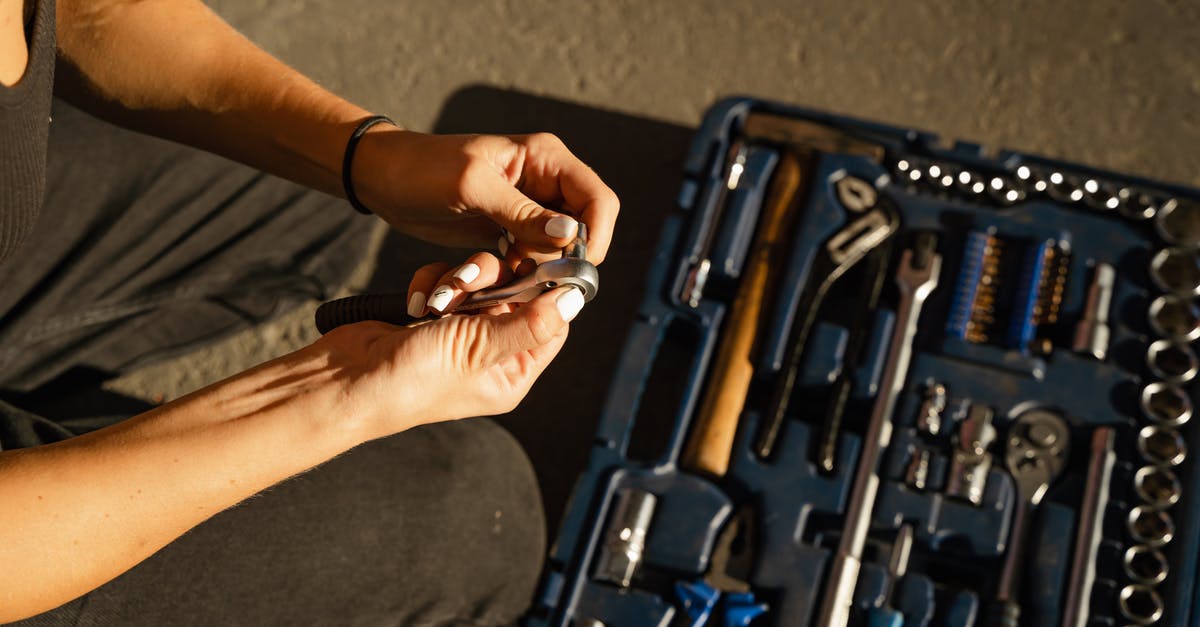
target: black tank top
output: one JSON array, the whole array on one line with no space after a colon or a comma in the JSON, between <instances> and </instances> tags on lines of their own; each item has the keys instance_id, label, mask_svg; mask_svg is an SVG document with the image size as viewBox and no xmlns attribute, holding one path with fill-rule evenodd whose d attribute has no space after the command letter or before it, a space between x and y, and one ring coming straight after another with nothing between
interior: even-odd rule
<instances>
[{"instance_id":1,"label":"black tank top","mask_svg":"<svg viewBox=\"0 0 1200 627\"><path fill-rule=\"evenodd\" d=\"M0 85L0 262L13 253L32 229L42 205L45 185L46 159L55 58L55 0L34 0L33 16L25 31L30 53L27 67L19 82L11 87Z\"/></svg>"}]
</instances>

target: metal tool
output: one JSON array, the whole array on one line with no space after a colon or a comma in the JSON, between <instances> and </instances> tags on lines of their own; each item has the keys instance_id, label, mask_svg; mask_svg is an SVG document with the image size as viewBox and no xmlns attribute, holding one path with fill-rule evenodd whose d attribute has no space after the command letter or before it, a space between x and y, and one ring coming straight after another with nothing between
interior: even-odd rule
<instances>
[{"instance_id":1,"label":"metal tool","mask_svg":"<svg viewBox=\"0 0 1200 627\"><path fill-rule=\"evenodd\" d=\"M1139 432L1137 440L1137 448L1141 456L1147 463L1164 466L1177 466L1183 462L1186 457L1186 444L1182 435L1176 429L1156 424L1152 424L1143 427Z\"/></svg>"},{"instance_id":2,"label":"metal tool","mask_svg":"<svg viewBox=\"0 0 1200 627\"><path fill-rule=\"evenodd\" d=\"M1118 605L1122 615L1140 625L1151 625L1157 623L1163 616L1165 609L1164 603L1161 597L1152 587L1142 584L1130 584L1121 589L1118 598Z\"/></svg>"},{"instance_id":3,"label":"metal tool","mask_svg":"<svg viewBox=\"0 0 1200 627\"><path fill-rule=\"evenodd\" d=\"M1070 437L1066 422L1058 414L1042 409L1032 409L1018 416L1009 428L1005 458L1006 465L1016 485L1018 498L1016 502L1010 537L993 605L986 624L990 627L1018 627L1021 613L1017 588L1033 513L1052 484L1062 472L1069 451Z\"/></svg>"},{"instance_id":4,"label":"metal tool","mask_svg":"<svg viewBox=\"0 0 1200 627\"><path fill-rule=\"evenodd\" d=\"M904 616L902 612L890 606L890 601L893 596L899 580L905 576L911 555L914 535L913 526L905 524L900 526L892 546L888 564L888 582L881 605L868 610L868 627L904 627Z\"/></svg>"},{"instance_id":5,"label":"metal tool","mask_svg":"<svg viewBox=\"0 0 1200 627\"><path fill-rule=\"evenodd\" d=\"M822 603L817 624L829 627L844 627L848 623L864 547L880 482L878 471L879 461L891 438L893 413L896 401L903 387L912 353L912 344L923 304L937 285L941 266L941 257L936 252L936 237L928 232L918 234L912 249L903 251L895 279L900 293L896 322L884 367L880 391L875 400L860 454L846 510L846 518L838 549L830 566L829 587Z\"/></svg>"},{"instance_id":6,"label":"metal tool","mask_svg":"<svg viewBox=\"0 0 1200 627\"><path fill-rule=\"evenodd\" d=\"M988 450L997 437L996 428L992 425L993 411L984 405L974 404L970 408L967 418L959 423L958 430L954 437L954 450L945 492L947 496L966 500L976 506L980 505L986 488L987 478L992 465L992 457Z\"/></svg>"},{"instance_id":7,"label":"metal tool","mask_svg":"<svg viewBox=\"0 0 1200 627\"><path fill-rule=\"evenodd\" d=\"M912 488L919 491L925 490L927 486L930 466L931 454L928 449L921 447L913 450L911 454L910 460L906 467L905 476L905 483Z\"/></svg>"},{"instance_id":8,"label":"metal tool","mask_svg":"<svg viewBox=\"0 0 1200 627\"><path fill-rule=\"evenodd\" d=\"M1094 265L1092 281L1089 286L1083 315L1075 328L1072 346L1074 352L1086 355L1102 361L1106 358L1109 342L1110 332L1108 324L1115 279L1115 269L1110 264L1099 262Z\"/></svg>"},{"instance_id":9,"label":"metal tool","mask_svg":"<svg viewBox=\"0 0 1200 627\"><path fill-rule=\"evenodd\" d=\"M1134 485L1136 493L1146 504L1159 509L1168 508L1178 502L1182 492L1182 487L1176 475L1170 469L1159 466L1143 466L1136 471L1134 478Z\"/></svg>"},{"instance_id":10,"label":"metal tool","mask_svg":"<svg viewBox=\"0 0 1200 627\"><path fill-rule=\"evenodd\" d=\"M1097 556L1103 533L1104 516L1109 500L1109 487L1116 459L1114 450L1115 430L1110 427L1097 427L1092 435L1089 463L1080 508L1080 514L1064 606L1062 627L1086 627L1089 619L1091 598L1095 580Z\"/></svg>"},{"instance_id":11,"label":"metal tool","mask_svg":"<svg viewBox=\"0 0 1200 627\"><path fill-rule=\"evenodd\" d=\"M527 302L548 290L564 286L574 287L580 290L586 302L594 298L598 290L599 279L596 267L586 260L587 227L581 221L575 240L563 251L562 258L541 263L533 273L515 279L506 285L473 293L452 312L466 312L504 303L518 303ZM367 320L374 320L397 324L408 324L414 320L407 313L408 303L406 294L361 294L325 302L318 307L314 316L317 329L323 334L337 327Z\"/></svg>"},{"instance_id":12,"label":"metal tool","mask_svg":"<svg viewBox=\"0 0 1200 627\"><path fill-rule=\"evenodd\" d=\"M580 289L586 303L594 298L598 290L599 279L596 267L586 260L587 246L587 227L581 221L574 241L563 252L561 258L539 264L533 273L516 279L503 286L478 291L471 294L453 311L457 313L481 309L505 303L520 303L527 302L552 289L567 286Z\"/></svg>"},{"instance_id":13,"label":"metal tool","mask_svg":"<svg viewBox=\"0 0 1200 627\"><path fill-rule=\"evenodd\" d=\"M861 213L875 206L878 198L878 193L874 185L858 177L846 175L837 180L834 185L839 202L849 211L856 213Z\"/></svg>"},{"instance_id":14,"label":"metal tool","mask_svg":"<svg viewBox=\"0 0 1200 627\"><path fill-rule=\"evenodd\" d=\"M798 157L789 152L783 154L776 169L737 293L725 323L707 386L681 462L686 468L714 476L723 476L727 470L738 424L754 374L753 349L770 289L776 281L789 221L796 212L791 211L801 189L803 171Z\"/></svg>"},{"instance_id":15,"label":"metal tool","mask_svg":"<svg viewBox=\"0 0 1200 627\"><path fill-rule=\"evenodd\" d=\"M1171 199L1162 204L1156 215L1155 226L1157 232L1167 243L1183 246L1200 246L1200 202L1192 200L1176 199Z\"/></svg>"},{"instance_id":16,"label":"metal tool","mask_svg":"<svg viewBox=\"0 0 1200 627\"><path fill-rule=\"evenodd\" d=\"M701 238L701 248L691 263L679 299L694 308L698 307L711 269L711 255L719 226L726 207L729 192L736 189L744 169L749 147L744 140L734 139L727 150L722 172L724 183L716 189L717 196L712 213L706 216L707 222L702 229Z\"/></svg>"},{"instance_id":17,"label":"metal tool","mask_svg":"<svg viewBox=\"0 0 1200 627\"><path fill-rule=\"evenodd\" d=\"M596 619L588 617L575 618L572 623L572 627L607 627L604 623Z\"/></svg>"},{"instance_id":18,"label":"metal tool","mask_svg":"<svg viewBox=\"0 0 1200 627\"><path fill-rule=\"evenodd\" d=\"M1147 418L1156 423L1168 426L1177 427L1187 423L1192 416L1193 406L1189 396L1180 388L1164 382L1152 382L1144 387L1140 396L1140 407Z\"/></svg>"},{"instance_id":19,"label":"metal tool","mask_svg":"<svg viewBox=\"0 0 1200 627\"><path fill-rule=\"evenodd\" d=\"M1150 276L1154 284L1163 291L1184 295L1200 295L1200 254L1195 249L1180 247L1169 247L1159 251L1152 257L1149 269Z\"/></svg>"},{"instance_id":20,"label":"metal tool","mask_svg":"<svg viewBox=\"0 0 1200 627\"><path fill-rule=\"evenodd\" d=\"M1154 375L1170 383L1178 384L1185 383L1192 380L1200 370L1200 360L1189 344L1165 339L1161 339L1151 343L1147 351L1146 359L1147 365Z\"/></svg>"},{"instance_id":21,"label":"metal tool","mask_svg":"<svg viewBox=\"0 0 1200 627\"><path fill-rule=\"evenodd\" d=\"M1134 582L1149 585L1156 585L1165 580L1168 574L1169 566L1166 558L1158 549L1143 545L1137 545L1129 548L1125 551L1123 558L1124 571Z\"/></svg>"},{"instance_id":22,"label":"metal tool","mask_svg":"<svg viewBox=\"0 0 1200 627\"><path fill-rule=\"evenodd\" d=\"M623 489L618 492L600 550L595 573L597 579L610 582L624 588L630 585L643 560L645 542L657 502L655 495L639 489Z\"/></svg>"},{"instance_id":23,"label":"metal tool","mask_svg":"<svg viewBox=\"0 0 1200 627\"><path fill-rule=\"evenodd\" d=\"M1183 341L1190 341L1200 338L1200 310L1190 299L1174 294L1166 294L1158 297L1151 303L1148 313L1148 319L1151 329L1160 336Z\"/></svg>"},{"instance_id":24,"label":"metal tool","mask_svg":"<svg viewBox=\"0 0 1200 627\"><path fill-rule=\"evenodd\" d=\"M1174 522L1167 511L1147 505L1138 505L1131 510L1127 517L1126 525L1130 536L1135 542L1154 547L1162 546L1172 541L1175 531Z\"/></svg>"},{"instance_id":25,"label":"metal tool","mask_svg":"<svg viewBox=\"0 0 1200 627\"><path fill-rule=\"evenodd\" d=\"M943 414L946 408L948 397L946 386L940 382L933 381L926 387L924 399L918 413L916 420L916 427L918 431L933 436L937 436L941 430Z\"/></svg>"},{"instance_id":26,"label":"metal tool","mask_svg":"<svg viewBox=\"0 0 1200 627\"><path fill-rule=\"evenodd\" d=\"M888 240L900 228L897 210L882 195L873 209L867 211L829 238L819 250L812 263L805 286L799 297L797 309L800 317L791 336L788 360L772 394L770 403L755 444L755 450L760 457L769 457L785 418L802 362L808 336L815 323L820 306L829 290L839 278L857 264L873 250Z\"/></svg>"},{"instance_id":27,"label":"metal tool","mask_svg":"<svg viewBox=\"0 0 1200 627\"><path fill-rule=\"evenodd\" d=\"M1128 187L1123 187L1117 190L1118 212L1125 217L1134 220L1148 220L1155 217L1158 210L1158 205L1156 201L1150 194Z\"/></svg>"}]
</instances>

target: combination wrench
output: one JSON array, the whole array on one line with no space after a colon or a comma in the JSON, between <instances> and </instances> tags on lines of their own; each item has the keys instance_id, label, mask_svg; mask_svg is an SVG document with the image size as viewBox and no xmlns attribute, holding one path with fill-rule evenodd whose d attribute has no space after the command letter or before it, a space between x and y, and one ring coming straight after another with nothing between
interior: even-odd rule
<instances>
[{"instance_id":1,"label":"combination wrench","mask_svg":"<svg viewBox=\"0 0 1200 627\"><path fill-rule=\"evenodd\" d=\"M846 520L836 554L833 558L828 579L830 588L824 598L816 624L828 627L844 627L848 624L865 544L880 482L879 465L883 453L891 439L893 414L897 399L903 387L912 355L912 347L922 306L937 285L942 259L936 252L936 237L931 233L925 232L917 235L913 248L903 252L896 275L896 282L900 295L896 324L892 335L879 392L873 407L847 508Z\"/></svg>"}]
</instances>

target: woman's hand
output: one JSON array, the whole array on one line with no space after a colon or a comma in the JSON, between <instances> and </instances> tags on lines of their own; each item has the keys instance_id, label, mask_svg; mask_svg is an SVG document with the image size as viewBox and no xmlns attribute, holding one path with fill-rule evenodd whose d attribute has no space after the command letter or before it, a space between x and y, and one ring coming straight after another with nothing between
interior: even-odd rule
<instances>
[{"instance_id":1,"label":"woman's hand","mask_svg":"<svg viewBox=\"0 0 1200 627\"><path fill-rule=\"evenodd\" d=\"M444 245L479 248L500 247L511 262L557 253L572 241L578 219L589 227L588 260L598 265L607 253L619 207L617 196L590 168L572 154L558 138L549 134L509 136L466 135L460 136L427 135L378 124L361 139L355 155L352 175L356 192L365 205L401 232ZM514 237L512 242L497 243L503 226Z\"/></svg>"}]
</instances>

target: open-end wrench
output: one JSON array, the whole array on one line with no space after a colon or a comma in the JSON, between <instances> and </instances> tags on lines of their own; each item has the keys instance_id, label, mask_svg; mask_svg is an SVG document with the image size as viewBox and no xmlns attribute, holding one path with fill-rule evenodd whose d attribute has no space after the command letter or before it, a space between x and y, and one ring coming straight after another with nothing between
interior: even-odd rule
<instances>
[{"instance_id":1,"label":"open-end wrench","mask_svg":"<svg viewBox=\"0 0 1200 627\"><path fill-rule=\"evenodd\" d=\"M500 304L528 302L546 291L565 286L579 288L586 303L594 298L598 290L599 279L597 268L586 259L587 228L581 222L575 239L563 252L561 258L542 263L530 274L517 278L505 285L474 292L451 312L457 313L473 311ZM369 320L376 320L396 324L407 324L414 320L407 315L407 298L405 294L361 294L327 302L318 307L315 316L316 327L323 334L339 326Z\"/></svg>"},{"instance_id":2,"label":"open-end wrench","mask_svg":"<svg viewBox=\"0 0 1200 627\"><path fill-rule=\"evenodd\" d=\"M771 400L763 425L759 431L755 445L756 454L764 458L770 456L781 429L802 363L807 338L815 322L821 303L836 281L871 252L889 239L899 229L899 217L895 208L886 197L871 198L874 207L858 217L828 239L813 261L806 285L800 296L797 308L800 318L790 341L790 351L787 364L772 394Z\"/></svg>"},{"instance_id":3,"label":"open-end wrench","mask_svg":"<svg viewBox=\"0 0 1200 627\"><path fill-rule=\"evenodd\" d=\"M1034 409L1019 415L1009 428L1005 458L1006 465L1016 485L1018 497L1015 507L1008 546L993 605L984 623L988 627L1019 627L1021 611L1017 588L1019 571L1023 560L1032 515L1053 482L1060 474L1066 462L1069 449L1069 430L1064 420L1055 413L1041 409Z\"/></svg>"},{"instance_id":4,"label":"open-end wrench","mask_svg":"<svg viewBox=\"0 0 1200 627\"><path fill-rule=\"evenodd\" d=\"M818 620L814 624L830 627L844 627L848 624L862 556L880 482L879 463L892 435L892 421L896 401L903 387L912 354L912 347L922 306L937 285L941 266L941 257L936 252L936 238L931 232L919 233L912 249L903 252L896 275L896 282L900 295L896 324L892 335L879 392L874 403L846 510L846 519L837 550L830 567L829 588L823 600Z\"/></svg>"}]
</instances>

